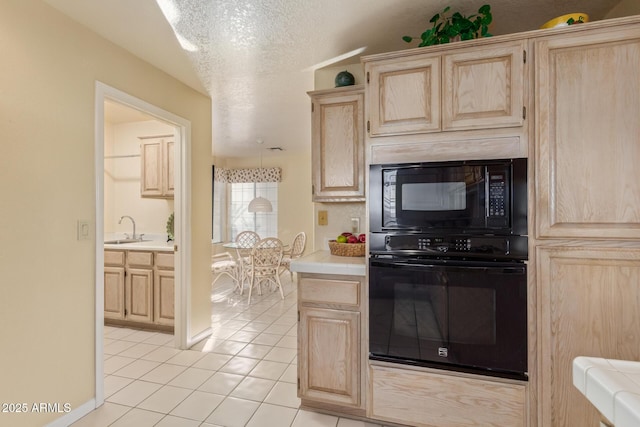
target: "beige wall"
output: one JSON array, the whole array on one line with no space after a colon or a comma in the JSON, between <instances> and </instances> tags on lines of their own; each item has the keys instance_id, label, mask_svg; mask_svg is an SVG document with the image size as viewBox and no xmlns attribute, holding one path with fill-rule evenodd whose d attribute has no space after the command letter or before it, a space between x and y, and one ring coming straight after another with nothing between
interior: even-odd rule
<instances>
[{"instance_id":1,"label":"beige wall","mask_svg":"<svg viewBox=\"0 0 640 427\"><path fill-rule=\"evenodd\" d=\"M104 233L116 233L120 236L132 232L132 225L128 219L118 224L121 215L128 215L134 218L136 225L136 234L166 234L166 225L169 215L174 212L174 199L144 198L140 196L141 164L141 141L140 137L162 135L170 135L174 133L174 127L156 120L104 125L111 130L105 132L105 156L130 156L134 155L139 157L125 157L105 158L104 189L105 196L104 211Z\"/></svg>"},{"instance_id":2,"label":"beige wall","mask_svg":"<svg viewBox=\"0 0 640 427\"><path fill-rule=\"evenodd\" d=\"M315 250L329 250L328 243L329 240L335 240L337 236L344 232L352 232L351 222L351 218L358 218L360 223L359 228L359 233L367 233L365 202L357 203L316 203L314 207L315 215L315 233L314 246ZM318 210L327 211L328 225L317 225Z\"/></svg>"},{"instance_id":3,"label":"beige wall","mask_svg":"<svg viewBox=\"0 0 640 427\"><path fill-rule=\"evenodd\" d=\"M361 85L365 83L364 78L364 68L357 58L352 65L350 64L328 67L316 70L314 74L314 90L319 90L335 88L335 79L338 73L345 71L350 72L354 77L355 85Z\"/></svg>"},{"instance_id":4,"label":"beige wall","mask_svg":"<svg viewBox=\"0 0 640 427\"><path fill-rule=\"evenodd\" d=\"M605 19L609 19L640 14L640 0L621 0L605 17Z\"/></svg>"},{"instance_id":5,"label":"beige wall","mask_svg":"<svg viewBox=\"0 0 640 427\"><path fill-rule=\"evenodd\" d=\"M0 130L3 136L0 164L2 202L0 206L0 235L4 244L0 247L0 334L2 338L0 402L68 402L73 410L94 397L95 325L95 239L80 241L76 240L76 220L83 219L95 226L94 114L95 82L100 81L191 121L192 126L191 169L192 191L192 335L210 326L209 288L210 212L211 103L209 98L196 92L75 23L38 0L5 0L0 3L0 49L3 65L0 69ZM63 415L58 413L0 414L0 425L23 426L44 425Z\"/></svg>"},{"instance_id":6,"label":"beige wall","mask_svg":"<svg viewBox=\"0 0 640 427\"><path fill-rule=\"evenodd\" d=\"M280 167L282 171L282 180L278 187L278 237L286 244L291 243L296 234L303 230L307 236L307 242L305 253L310 253L313 249L313 204L311 200L311 157L309 144L308 149L297 153L283 152L267 153L263 154L262 161L263 167ZM216 159L216 166L228 168L255 168L259 166L259 157L253 158L238 158ZM213 251L217 253L224 249L219 245L214 245ZM231 240L232 236L227 236L227 240Z\"/></svg>"}]
</instances>

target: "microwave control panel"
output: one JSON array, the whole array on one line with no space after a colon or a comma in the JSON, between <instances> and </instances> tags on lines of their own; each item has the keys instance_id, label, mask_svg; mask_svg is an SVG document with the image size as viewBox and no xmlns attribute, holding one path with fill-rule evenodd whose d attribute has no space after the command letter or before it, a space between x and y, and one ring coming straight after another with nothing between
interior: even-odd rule
<instances>
[{"instance_id":1,"label":"microwave control panel","mask_svg":"<svg viewBox=\"0 0 640 427\"><path fill-rule=\"evenodd\" d=\"M492 169L490 166L487 170L488 186L487 193L487 216L488 226L499 226L508 224L509 212L509 190L508 181L509 183L508 171L503 168Z\"/></svg>"}]
</instances>

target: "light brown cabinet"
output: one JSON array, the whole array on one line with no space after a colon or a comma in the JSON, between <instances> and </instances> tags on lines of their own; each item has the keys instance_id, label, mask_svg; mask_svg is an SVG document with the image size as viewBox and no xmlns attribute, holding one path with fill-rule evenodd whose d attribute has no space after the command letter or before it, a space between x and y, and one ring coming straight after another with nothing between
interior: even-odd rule
<instances>
[{"instance_id":1,"label":"light brown cabinet","mask_svg":"<svg viewBox=\"0 0 640 427\"><path fill-rule=\"evenodd\" d=\"M377 136L410 133L435 132L441 130L440 118L441 114L440 102L441 92L441 56L437 54L426 54L412 56L408 58L382 60L377 62L365 63L365 71L367 78L367 90L366 95L368 110L367 128L370 136Z\"/></svg>"},{"instance_id":2,"label":"light brown cabinet","mask_svg":"<svg viewBox=\"0 0 640 427\"><path fill-rule=\"evenodd\" d=\"M128 320L147 323L153 323L153 262L154 256L153 252L147 251L127 251L127 267L125 281L125 302L126 316Z\"/></svg>"},{"instance_id":3,"label":"light brown cabinet","mask_svg":"<svg viewBox=\"0 0 640 427\"><path fill-rule=\"evenodd\" d=\"M640 66L640 25L624 28L604 29L541 39L535 42L536 66L536 114L538 119L535 166L537 174L536 233L540 238L640 238L640 168L637 163L640 156L640 81L637 77Z\"/></svg>"},{"instance_id":4,"label":"light brown cabinet","mask_svg":"<svg viewBox=\"0 0 640 427\"><path fill-rule=\"evenodd\" d=\"M405 57L395 55L388 59L365 59L365 71L368 82L366 88L368 131L371 137L475 129L487 129L507 127L520 127L524 124L523 111L525 104L525 41L518 40L465 49L457 49L452 45L451 53L440 51L419 54L414 51Z\"/></svg>"},{"instance_id":5,"label":"light brown cabinet","mask_svg":"<svg viewBox=\"0 0 640 427\"><path fill-rule=\"evenodd\" d=\"M531 202L535 219L534 236L537 296L538 340L538 425L553 427L599 425L599 413L572 384L572 360L577 356L585 356L633 360L640 359L640 174L637 161L640 157L640 81L637 76L640 68L640 19L612 21L606 25L583 28L537 39L533 42L535 58L535 95L536 131L534 167L534 198Z\"/></svg>"},{"instance_id":6,"label":"light brown cabinet","mask_svg":"<svg viewBox=\"0 0 640 427\"><path fill-rule=\"evenodd\" d=\"M175 297L174 260L174 253L156 252L155 264L153 300L154 306L154 323L173 326L175 317L174 305Z\"/></svg>"},{"instance_id":7,"label":"light brown cabinet","mask_svg":"<svg viewBox=\"0 0 640 427\"><path fill-rule=\"evenodd\" d=\"M158 138L149 139L143 140L141 144L141 196L153 198L174 198L174 139Z\"/></svg>"},{"instance_id":8,"label":"light brown cabinet","mask_svg":"<svg viewBox=\"0 0 640 427\"><path fill-rule=\"evenodd\" d=\"M333 410L339 409L344 412L356 415L364 415L364 377L363 369L366 353L363 348L363 319L361 299L363 290L364 278L353 276L341 276L301 273L298 288L298 308L299 312L298 335L298 395L302 400L303 405Z\"/></svg>"},{"instance_id":9,"label":"light brown cabinet","mask_svg":"<svg viewBox=\"0 0 640 427\"><path fill-rule=\"evenodd\" d=\"M123 251L104 251L104 317L110 319L124 319L125 315L125 261L126 253Z\"/></svg>"},{"instance_id":10,"label":"light brown cabinet","mask_svg":"<svg viewBox=\"0 0 640 427\"><path fill-rule=\"evenodd\" d=\"M356 201L365 201L364 178L364 155L363 106L364 98L362 85L328 90L309 92L312 102L312 182L313 186L312 197L314 202L339 201L351 202Z\"/></svg>"},{"instance_id":11,"label":"light brown cabinet","mask_svg":"<svg viewBox=\"0 0 640 427\"><path fill-rule=\"evenodd\" d=\"M170 252L164 252L129 250L104 250L105 261L104 272L104 315L106 323L160 326L174 326L174 277L173 262L174 254Z\"/></svg>"},{"instance_id":12,"label":"light brown cabinet","mask_svg":"<svg viewBox=\"0 0 640 427\"><path fill-rule=\"evenodd\" d=\"M586 356L628 360L640 360L640 244L634 243L635 248L614 247L614 242L575 242L559 246L538 246L537 251L537 273L539 284L538 308L539 314L538 330L540 358L539 365L541 396L538 425L552 427L575 426L597 426L600 419L599 413L579 390L573 386L572 373L572 363L575 356Z\"/></svg>"}]
</instances>

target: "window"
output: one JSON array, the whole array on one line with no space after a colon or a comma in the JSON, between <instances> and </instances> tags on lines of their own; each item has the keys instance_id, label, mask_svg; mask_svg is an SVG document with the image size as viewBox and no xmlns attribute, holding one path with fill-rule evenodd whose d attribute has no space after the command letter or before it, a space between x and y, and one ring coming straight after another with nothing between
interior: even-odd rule
<instances>
[{"instance_id":1,"label":"window","mask_svg":"<svg viewBox=\"0 0 640 427\"><path fill-rule=\"evenodd\" d=\"M257 232L261 238L270 237L277 237L277 197L278 183L274 182L262 182L260 183L234 183L230 184L231 189L230 193L229 214L229 230L231 239L235 239L238 233L242 231L249 230ZM269 200L273 207L273 211L268 213L249 213L248 208L249 202L259 195Z\"/></svg>"}]
</instances>

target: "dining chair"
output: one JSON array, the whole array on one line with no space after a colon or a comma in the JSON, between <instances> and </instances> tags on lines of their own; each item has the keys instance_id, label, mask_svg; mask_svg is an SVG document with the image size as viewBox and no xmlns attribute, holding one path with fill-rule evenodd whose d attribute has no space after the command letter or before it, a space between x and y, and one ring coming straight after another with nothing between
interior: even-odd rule
<instances>
[{"instance_id":1,"label":"dining chair","mask_svg":"<svg viewBox=\"0 0 640 427\"><path fill-rule=\"evenodd\" d=\"M251 301L252 289L258 285L258 294L262 296L262 290L261 286L262 282L272 283L275 287L279 289L282 299L284 299L283 291L279 276L280 263L283 256L283 242L276 238L269 237L261 240L255 244L251 252L251 262L249 267L250 273L250 280L248 302L250 305Z\"/></svg>"},{"instance_id":2,"label":"dining chair","mask_svg":"<svg viewBox=\"0 0 640 427\"><path fill-rule=\"evenodd\" d=\"M238 289L242 295L242 288L241 283L239 280L239 271L238 264L231 254L228 252L224 252L212 256L212 260L211 269L215 277L212 283L212 287L219 278L225 275L231 278L235 284L234 291Z\"/></svg>"},{"instance_id":3,"label":"dining chair","mask_svg":"<svg viewBox=\"0 0 640 427\"><path fill-rule=\"evenodd\" d=\"M282 260L280 264L280 270L279 274L281 274L285 271L289 271L291 278L293 283L293 273L290 268L292 259L293 260L301 257L304 251L306 243L306 236L305 232L299 232L294 238L290 250L284 251Z\"/></svg>"},{"instance_id":4,"label":"dining chair","mask_svg":"<svg viewBox=\"0 0 640 427\"><path fill-rule=\"evenodd\" d=\"M248 274L252 248L260 239L259 234L253 231L241 231L235 238L238 267L238 273L240 282L241 294L243 293L244 284L249 278Z\"/></svg>"}]
</instances>

